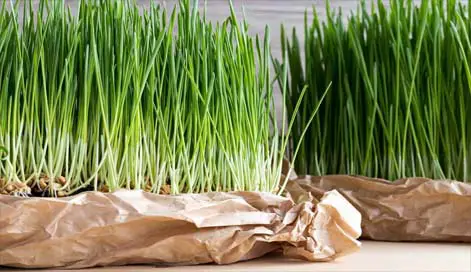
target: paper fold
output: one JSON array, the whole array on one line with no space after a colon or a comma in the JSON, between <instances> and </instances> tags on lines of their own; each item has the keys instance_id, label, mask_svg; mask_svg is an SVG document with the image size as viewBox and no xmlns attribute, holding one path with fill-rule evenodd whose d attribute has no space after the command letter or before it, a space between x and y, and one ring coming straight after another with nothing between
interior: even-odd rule
<instances>
[{"instance_id":1,"label":"paper fold","mask_svg":"<svg viewBox=\"0 0 471 272\"><path fill-rule=\"evenodd\" d=\"M434 180L423 178L415 178L403 179L392 182L384 180L364 177L340 175L316 176L300 176L292 175L286 189L287 195L295 201L302 201L312 196L319 197L332 190L336 190L346 198L362 215L362 237L382 241L410 241L471 242L471 185L466 183L446 180Z\"/></svg>"},{"instance_id":2,"label":"paper fold","mask_svg":"<svg viewBox=\"0 0 471 272\"><path fill-rule=\"evenodd\" d=\"M328 261L359 249L360 243L356 240L361 234L361 214L335 190L328 192L317 200L312 199L296 204L287 198L270 194L250 192L192 194L174 196L156 195L139 191L122 190L112 193L88 192L66 198L24 198L0 195L0 266L27 268L81 268L113 265L162 263L169 264L192 264L211 263L226 264L258 257L273 251L282 250L286 256L311 261Z\"/></svg>"}]
</instances>

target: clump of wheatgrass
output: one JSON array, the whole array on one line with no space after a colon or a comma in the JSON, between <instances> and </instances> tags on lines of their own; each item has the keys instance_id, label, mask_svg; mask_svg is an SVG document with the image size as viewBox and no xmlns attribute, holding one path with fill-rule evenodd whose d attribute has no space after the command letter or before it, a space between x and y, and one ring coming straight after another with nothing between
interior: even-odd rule
<instances>
[{"instance_id":1,"label":"clump of wheatgrass","mask_svg":"<svg viewBox=\"0 0 471 272\"><path fill-rule=\"evenodd\" d=\"M238 190L278 192L282 189L281 168L288 141L288 129L278 129L274 115L273 84L270 72L271 59L268 28L263 39L249 36L247 22L238 22L231 4L231 16L221 23L211 23L198 11L198 2L183 1L170 13L156 4L142 11L136 3L126 0L81 0L77 16L72 15L62 1L40 1L38 10L33 12L32 1L25 1L25 17L20 23L17 5L9 8L4 1L0 11L0 117L0 144L5 157L0 163L0 191L27 186L35 192L56 196L69 195L84 190L114 191L119 188L141 189L156 193L189 193ZM278 76L287 75L287 69Z\"/></svg>"},{"instance_id":2,"label":"clump of wheatgrass","mask_svg":"<svg viewBox=\"0 0 471 272\"><path fill-rule=\"evenodd\" d=\"M357 10L348 17L343 16L342 12L333 10L327 3L325 20L321 20L314 8L312 21L308 20L308 13L305 14L304 44L300 46L295 29L290 36L283 31L281 39L285 58L275 63L278 70L287 65L290 71L289 80L279 82L287 86L287 103L289 115L296 118L292 132L294 144L301 144L296 164L296 170L301 173L318 175L333 174L349 174L392 179L415 176L455 179L469 182L471 167L471 56L471 11L466 4L456 1L423 0L417 7L412 0L392 0L387 8L380 0L369 9L363 0ZM304 139L300 139L304 126L308 121L310 111L316 107L326 88L332 81L331 88L307 132ZM298 112L292 111L305 85L309 86Z\"/></svg>"}]
</instances>

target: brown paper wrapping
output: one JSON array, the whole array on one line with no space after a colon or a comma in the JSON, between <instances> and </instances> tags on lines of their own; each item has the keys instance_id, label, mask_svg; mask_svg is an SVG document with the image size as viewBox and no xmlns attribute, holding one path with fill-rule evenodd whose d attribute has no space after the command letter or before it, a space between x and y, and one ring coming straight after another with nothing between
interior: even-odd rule
<instances>
[{"instance_id":1,"label":"brown paper wrapping","mask_svg":"<svg viewBox=\"0 0 471 272\"><path fill-rule=\"evenodd\" d=\"M113 193L88 192L62 199L44 198L24 198L0 195L0 266L31 268L82 268L100 266L135 264L192 264L211 263L226 264L258 257L273 251L282 250L285 256L313 261L328 261L357 250L361 246L357 239L361 233L361 217L359 212L336 191L326 192L318 203L314 198L296 205L290 199L270 194L250 192L193 194L173 196L155 195L139 191L120 191Z\"/></svg>"},{"instance_id":2,"label":"brown paper wrapping","mask_svg":"<svg viewBox=\"0 0 471 272\"><path fill-rule=\"evenodd\" d=\"M298 176L292 175L286 189L289 197L296 201L301 201L310 197L308 196L320 197L326 192L334 189L341 193L362 215L362 237L382 241L412 241L471 242L471 185L462 182L442 180L434 180L423 178L415 178L403 179L392 182L384 180L363 177L339 175L321 176Z\"/></svg>"}]
</instances>

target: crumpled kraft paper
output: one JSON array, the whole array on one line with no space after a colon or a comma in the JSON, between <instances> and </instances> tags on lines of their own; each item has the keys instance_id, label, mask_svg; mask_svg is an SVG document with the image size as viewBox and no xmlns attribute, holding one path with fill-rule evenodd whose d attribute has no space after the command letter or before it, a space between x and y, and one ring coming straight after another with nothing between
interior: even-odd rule
<instances>
[{"instance_id":1,"label":"crumpled kraft paper","mask_svg":"<svg viewBox=\"0 0 471 272\"><path fill-rule=\"evenodd\" d=\"M443 180L434 180L423 178L415 178L403 179L392 182L386 180L355 176L338 175L318 176L298 176L292 174L286 189L287 195L295 201L301 201L311 196L318 197L331 190L338 190L362 215L362 237L382 241L412 241L471 242L471 185L462 182Z\"/></svg>"},{"instance_id":2,"label":"crumpled kraft paper","mask_svg":"<svg viewBox=\"0 0 471 272\"><path fill-rule=\"evenodd\" d=\"M361 234L361 214L336 191L326 192L318 203L315 199L295 205L290 199L270 194L250 192L192 194L172 196L156 195L139 191L124 190L112 193L88 192L62 199L44 198L24 198L0 195L0 266L27 268L82 268L100 266L135 264L192 264L211 263L226 264L258 257L273 251L282 250L285 256L313 261L328 261L359 249L361 243L356 240Z\"/></svg>"}]
</instances>

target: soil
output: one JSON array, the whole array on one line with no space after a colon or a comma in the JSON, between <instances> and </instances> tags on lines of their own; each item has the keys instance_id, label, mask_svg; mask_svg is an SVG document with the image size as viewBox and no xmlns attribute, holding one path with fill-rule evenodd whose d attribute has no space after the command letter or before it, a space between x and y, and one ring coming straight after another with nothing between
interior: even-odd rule
<instances>
[{"instance_id":1,"label":"soil","mask_svg":"<svg viewBox=\"0 0 471 272\"><path fill-rule=\"evenodd\" d=\"M59 198L72 195L68 191L61 189L67 184L65 177L61 176L52 181L48 176L43 176L38 179L40 180L26 183L20 182L6 182L2 179L0 179L0 194L5 195L28 197L55 197ZM171 186L168 184L164 184L160 189L159 194L167 195L171 194ZM94 191L94 186L90 184L90 185L80 189L74 192L73 195L88 191ZM110 191L107 185L104 184L99 187L98 191L106 193ZM149 180L143 190L147 192L152 192L153 188ZM130 189L134 189L132 185Z\"/></svg>"}]
</instances>

